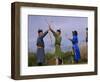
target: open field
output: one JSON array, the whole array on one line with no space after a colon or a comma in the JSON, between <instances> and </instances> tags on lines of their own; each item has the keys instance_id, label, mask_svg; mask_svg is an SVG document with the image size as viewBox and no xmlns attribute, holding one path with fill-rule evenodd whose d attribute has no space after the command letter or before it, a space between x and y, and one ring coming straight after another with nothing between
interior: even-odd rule
<instances>
[{"instance_id":1,"label":"open field","mask_svg":"<svg viewBox=\"0 0 100 82\"><path fill-rule=\"evenodd\" d=\"M75 64L74 61L74 56L72 52L67 52L62 54L64 55L62 56L63 60L63 64L67 64L65 65L70 64ZM45 57L45 61L46 63L45 64L46 66L51 65L56 65L55 60L54 54L48 53L46 53ZM34 53L29 53L28 56L28 66L37 66L36 59L36 54ZM81 55L81 57L84 57L82 58L81 59L78 64L86 64L87 62L87 58ZM83 55L87 56L85 54L87 53L83 53ZM81 54L82 54L82 53L81 52Z\"/></svg>"}]
</instances>

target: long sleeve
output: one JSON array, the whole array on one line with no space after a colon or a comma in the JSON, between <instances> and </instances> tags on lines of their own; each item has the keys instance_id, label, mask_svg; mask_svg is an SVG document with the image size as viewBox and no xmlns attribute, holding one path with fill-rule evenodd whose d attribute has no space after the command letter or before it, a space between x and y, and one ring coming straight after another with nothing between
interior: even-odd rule
<instances>
[{"instance_id":1,"label":"long sleeve","mask_svg":"<svg viewBox=\"0 0 100 82\"><path fill-rule=\"evenodd\" d=\"M78 43L78 37L77 36L73 36L73 38L72 39L68 39L72 42L72 44Z\"/></svg>"},{"instance_id":2,"label":"long sleeve","mask_svg":"<svg viewBox=\"0 0 100 82\"><path fill-rule=\"evenodd\" d=\"M56 36L56 32L55 31L51 29L51 33L52 32L54 36Z\"/></svg>"},{"instance_id":3,"label":"long sleeve","mask_svg":"<svg viewBox=\"0 0 100 82\"><path fill-rule=\"evenodd\" d=\"M43 38L47 35L48 31L46 31L46 33L45 31L41 37Z\"/></svg>"},{"instance_id":4,"label":"long sleeve","mask_svg":"<svg viewBox=\"0 0 100 82\"><path fill-rule=\"evenodd\" d=\"M38 37L37 40L37 46L40 46L44 47L44 43L43 39L46 35L48 32L49 31L47 31L43 33L43 35Z\"/></svg>"},{"instance_id":5,"label":"long sleeve","mask_svg":"<svg viewBox=\"0 0 100 82\"><path fill-rule=\"evenodd\" d=\"M73 44L78 43L78 39L77 36L73 36L72 42Z\"/></svg>"}]
</instances>

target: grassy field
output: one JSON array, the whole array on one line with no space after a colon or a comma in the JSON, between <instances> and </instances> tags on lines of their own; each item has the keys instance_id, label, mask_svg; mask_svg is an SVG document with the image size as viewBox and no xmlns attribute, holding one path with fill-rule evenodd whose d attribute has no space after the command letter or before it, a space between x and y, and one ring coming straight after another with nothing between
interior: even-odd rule
<instances>
[{"instance_id":1,"label":"grassy field","mask_svg":"<svg viewBox=\"0 0 100 82\"><path fill-rule=\"evenodd\" d=\"M67 52L65 53L61 53L63 54L62 59L63 57L63 64L75 64L74 61L74 54L73 56L72 52ZM56 63L55 64L55 59L54 54L48 53L46 53L45 58L46 65L45 63L46 66L51 65L55 65ZM37 66L36 59L36 54L34 53L28 53L28 66ZM87 63L87 59L86 58L82 58L79 62L78 64L83 64Z\"/></svg>"}]
</instances>

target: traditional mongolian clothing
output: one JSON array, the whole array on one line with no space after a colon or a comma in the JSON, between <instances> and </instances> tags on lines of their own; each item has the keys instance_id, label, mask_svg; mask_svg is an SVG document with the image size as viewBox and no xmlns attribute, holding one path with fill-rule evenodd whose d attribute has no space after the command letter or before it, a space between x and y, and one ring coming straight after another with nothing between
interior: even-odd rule
<instances>
[{"instance_id":1,"label":"traditional mongolian clothing","mask_svg":"<svg viewBox=\"0 0 100 82\"><path fill-rule=\"evenodd\" d=\"M47 34L49 32L47 31L42 34L44 35L39 36L37 39L37 56L36 54L37 59L37 63L40 65L44 64L45 60L45 52L44 47L45 47L43 39Z\"/></svg>"},{"instance_id":2,"label":"traditional mongolian clothing","mask_svg":"<svg viewBox=\"0 0 100 82\"><path fill-rule=\"evenodd\" d=\"M61 47L61 43L62 37L61 36L56 34L56 32L51 29L51 31L53 34L55 38L55 57L58 58L58 62L60 59L62 63L62 54ZM59 62L58 63L59 65Z\"/></svg>"},{"instance_id":3,"label":"traditional mongolian clothing","mask_svg":"<svg viewBox=\"0 0 100 82\"><path fill-rule=\"evenodd\" d=\"M73 46L72 46L74 54L74 59L76 63L77 61L77 64L80 59L80 51L78 45L78 39L77 35L73 35L73 38L71 39Z\"/></svg>"}]
</instances>

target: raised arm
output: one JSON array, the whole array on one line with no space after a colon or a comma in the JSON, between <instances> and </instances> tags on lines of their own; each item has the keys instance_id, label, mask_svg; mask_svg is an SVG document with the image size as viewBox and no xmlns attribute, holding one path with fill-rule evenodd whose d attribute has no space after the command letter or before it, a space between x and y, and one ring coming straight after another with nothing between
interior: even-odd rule
<instances>
[{"instance_id":1,"label":"raised arm","mask_svg":"<svg viewBox=\"0 0 100 82\"><path fill-rule=\"evenodd\" d=\"M49 30L45 31L41 37L43 38L47 35L48 31Z\"/></svg>"},{"instance_id":2,"label":"raised arm","mask_svg":"<svg viewBox=\"0 0 100 82\"><path fill-rule=\"evenodd\" d=\"M70 41L74 41L73 40L69 38Z\"/></svg>"},{"instance_id":3,"label":"raised arm","mask_svg":"<svg viewBox=\"0 0 100 82\"><path fill-rule=\"evenodd\" d=\"M56 32L52 29L50 25L49 24L49 28L51 32L52 32L54 36L56 36Z\"/></svg>"}]
</instances>

